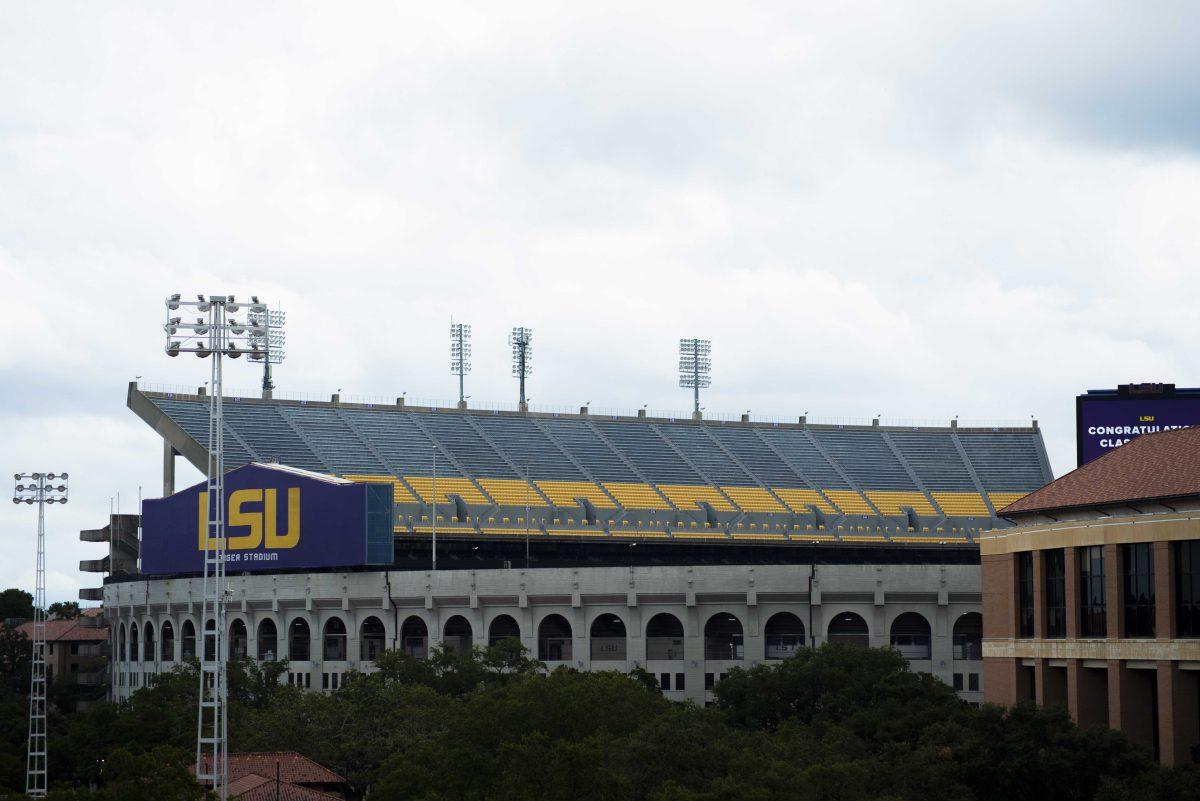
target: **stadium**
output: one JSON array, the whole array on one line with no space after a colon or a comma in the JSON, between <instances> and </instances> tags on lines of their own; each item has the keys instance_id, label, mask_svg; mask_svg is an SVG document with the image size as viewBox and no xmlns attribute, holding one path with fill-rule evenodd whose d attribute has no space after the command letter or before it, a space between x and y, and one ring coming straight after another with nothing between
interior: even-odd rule
<instances>
[{"instance_id":1,"label":"stadium","mask_svg":"<svg viewBox=\"0 0 1200 801\"><path fill-rule=\"evenodd\" d=\"M971 701L982 701L979 533L1007 524L996 511L1053 479L1038 426L1002 428L828 424L660 417L648 414L547 413L369 403L290 399L265 395L224 400L224 441L230 503L227 611L230 658L289 658L288 681L313 690L334 690L348 670L368 671L380 650L398 647L420 657L439 644L457 650L514 636L549 666L654 672L666 696L705 703L725 671L785 657L797 647L835 641L896 646L917 670L935 674ZM141 515L113 515L106 527L80 533L85 542L109 543L107 556L81 562L82 570L106 573L103 587L80 591L82 599L103 601L113 633L112 693L118 700L196 652L202 596L196 505L204 528L203 484L176 491L175 462L181 456L203 472L208 461L208 397L197 391L143 389L132 383L126 405L163 439L163 498L144 502Z\"/></svg>"}]
</instances>

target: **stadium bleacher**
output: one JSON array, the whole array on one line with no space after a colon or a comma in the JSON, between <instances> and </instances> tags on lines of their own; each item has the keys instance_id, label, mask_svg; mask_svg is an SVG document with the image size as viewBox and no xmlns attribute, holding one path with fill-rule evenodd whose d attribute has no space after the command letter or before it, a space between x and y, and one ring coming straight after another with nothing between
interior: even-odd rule
<instances>
[{"instance_id":1,"label":"stadium bleacher","mask_svg":"<svg viewBox=\"0 0 1200 801\"><path fill-rule=\"evenodd\" d=\"M975 532L999 525L995 511L1052 479L1038 427L993 429L746 423L519 413L229 397L225 403L226 465L270 460L359 480L392 483L397 512L397 534L419 536L428 530L435 480L442 535L485 536L522 533L528 528L539 536L781 542L906 543L970 543ZM201 449L208 445L207 399L199 395L138 391L149 404L138 404L139 414L158 429L156 414L173 422Z\"/></svg>"}]
</instances>

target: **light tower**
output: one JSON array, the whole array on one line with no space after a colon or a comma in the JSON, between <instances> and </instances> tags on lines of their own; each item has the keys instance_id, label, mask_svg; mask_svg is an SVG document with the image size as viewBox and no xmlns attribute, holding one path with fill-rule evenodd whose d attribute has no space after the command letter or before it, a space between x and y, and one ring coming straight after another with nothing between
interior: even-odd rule
<instances>
[{"instance_id":1,"label":"light tower","mask_svg":"<svg viewBox=\"0 0 1200 801\"><path fill-rule=\"evenodd\" d=\"M519 411L528 411L525 388L525 378L531 374L532 368L532 329L525 327L513 327L509 340L512 351L512 376L519 378Z\"/></svg>"},{"instance_id":2,"label":"light tower","mask_svg":"<svg viewBox=\"0 0 1200 801\"><path fill-rule=\"evenodd\" d=\"M701 388L708 388L711 384L711 362L710 355L712 341L698 338L684 338L679 340L679 386L693 389L694 401L693 419L701 419L699 392Z\"/></svg>"},{"instance_id":3,"label":"light tower","mask_svg":"<svg viewBox=\"0 0 1200 801\"><path fill-rule=\"evenodd\" d=\"M31 797L44 797L47 793L47 709L46 632L44 513L46 504L67 503L68 473L35 473L15 473L14 504L38 504L37 548L34 605L26 777L26 794Z\"/></svg>"},{"instance_id":4,"label":"light tower","mask_svg":"<svg viewBox=\"0 0 1200 801\"><path fill-rule=\"evenodd\" d=\"M166 353L173 357L185 352L212 359L211 368L208 439L207 501L203 571L202 634L195 776L218 792L221 801L227 798L228 773L227 690L227 644L225 636L225 503L223 445L224 438L222 373L223 357L238 358L245 353L249 359L270 364L277 353L267 354L273 328L267 306L254 295L250 303L240 303L231 295L197 295L197 300L182 300L178 293L167 298ZM199 313L194 322L183 322L182 316L171 316L182 309ZM245 309L245 324L231 316Z\"/></svg>"},{"instance_id":5,"label":"light tower","mask_svg":"<svg viewBox=\"0 0 1200 801\"><path fill-rule=\"evenodd\" d=\"M464 376L471 371L471 328L469 324L451 322L450 330L451 338L451 370L458 378L459 392L458 409L465 409L467 405L465 393Z\"/></svg>"},{"instance_id":6,"label":"light tower","mask_svg":"<svg viewBox=\"0 0 1200 801\"><path fill-rule=\"evenodd\" d=\"M263 342L264 353L260 355L252 355L248 358L254 361L261 361L264 365L262 388L262 398L267 399L272 397L274 386L271 376L271 365L281 363L285 357L286 337L284 326L286 319L286 312L278 310L265 310L260 312L249 311L247 315L248 321L269 328ZM259 303L257 296L252 296L252 306L266 306Z\"/></svg>"}]
</instances>

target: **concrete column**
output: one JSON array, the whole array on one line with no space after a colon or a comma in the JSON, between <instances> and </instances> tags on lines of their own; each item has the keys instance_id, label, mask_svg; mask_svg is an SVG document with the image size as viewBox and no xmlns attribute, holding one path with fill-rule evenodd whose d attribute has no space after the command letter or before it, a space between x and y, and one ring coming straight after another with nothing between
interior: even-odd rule
<instances>
[{"instance_id":1,"label":"concrete column","mask_svg":"<svg viewBox=\"0 0 1200 801\"><path fill-rule=\"evenodd\" d=\"M1065 606L1065 639L1073 640L1078 638L1080 614L1079 591L1079 572L1077 551L1076 547L1064 547L1064 584Z\"/></svg>"},{"instance_id":2,"label":"concrete column","mask_svg":"<svg viewBox=\"0 0 1200 801\"><path fill-rule=\"evenodd\" d=\"M1068 679L1065 668L1059 667L1050 667L1048 659L1036 659L1034 672L1035 690L1038 705L1043 707L1068 706Z\"/></svg>"},{"instance_id":3,"label":"concrete column","mask_svg":"<svg viewBox=\"0 0 1200 801\"><path fill-rule=\"evenodd\" d=\"M1019 661L1014 658L990 658L983 661L983 674L985 701L1006 706L1015 706L1023 697L1018 692L1018 685Z\"/></svg>"},{"instance_id":4,"label":"concrete column","mask_svg":"<svg viewBox=\"0 0 1200 801\"><path fill-rule=\"evenodd\" d=\"M636 605L627 607L625 611L626 623L626 658L631 664L636 662L640 666L645 667L646 661L646 640L642 617L642 609Z\"/></svg>"},{"instance_id":5,"label":"concrete column","mask_svg":"<svg viewBox=\"0 0 1200 801\"><path fill-rule=\"evenodd\" d=\"M1158 722L1159 726L1160 762L1165 765L1191 764L1191 749L1200 742L1200 715L1198 711L1198 683L1200 679L1195 671L1181 671L1177 662L1159 660L1157 667Z\"/></svg>"},{"instance_id":6,"label":"concrete column","mask_svg":"<svg viewBox=\"0 0 1200 801\"><path fill-rule=\"evenodd\" d=\"M1174 549L1170 541L1161 541L1152 543L1153 555L1155 598L1155 635L1158 640L1171 639L1176 631L1175 616L1176 607L1175 602L1176 589L1175 580Z\"/></svg>"},{"instance_id":7,"label":"concrete column","mask_svg":"<svg viewBox=\"0 0 1200 801\"><path fill-rule=\"evenodd\" d=\"M931 660L932 673L947 684L951 684L953 668L953 644L951 635L952 627L948 605L939 605L935 611L932 625Z\"/></svg>"},{"instance_id":8,"label":"concrete column","mask_svg":"<svg viewBox=\"0 0 1200 801\"><path fill-rule=\"evenodd\" d=\"M1067 661L1067 707L1074 722L1082 728L1108 726L1108 702L1107 673L1105 669L1083 667L1081 660L1072 659Z\"/></svg>"},{"instance_id":9,"label":"concrete column","mask_svg":"<svg viewBox=\"0 0 1200 801\"><path fill-rule=\"evenodd\" d=\"M698 608L694 606L688 606L683 617L686 684L686 697L703 705L705 698L704 676L705 670L705 660L703 630L703 621Z\"/></svg>"},{"instance_id":10,"label":"concrete column","mask_svg":"<svg viewBox=\"0 0 1200 801\"><path fill-rule=\"evenodd\" d=\"M1102 550L1103 557L1106 613L1106 640L1119 640L1124 632L1124 610L1121 591L1122 585L1122 565L1120 547L1115 544L1105 544ZM1110 666L1110 686L1112 681L1112 670ZM1110 697L1110 710L1112 705Z\"/></svg>"},{"instance_id":11,"label":"concrete column","mask_svg":"<svg viewBox=\"0 0 1200 801\"><path fill-rule=\"evenodd\" d=\"M1007 639L1016 637L1018 629L1016 559L1014 554L982 555L981 562L982 585L984 589L982 600L982 615L983 637L987 639Z\"/></svg>"},{"instance_id":12,"label":"concrete column","mask_svg":"<svg viewBox=\"0 0 1200 801\"><path fill-rule=\"evenodd\" d=\"M170 443L164 440L163 461L163 497L166 497L174 493L175 481L175 457L177 452Z\"/></svg>"}]
</instances>

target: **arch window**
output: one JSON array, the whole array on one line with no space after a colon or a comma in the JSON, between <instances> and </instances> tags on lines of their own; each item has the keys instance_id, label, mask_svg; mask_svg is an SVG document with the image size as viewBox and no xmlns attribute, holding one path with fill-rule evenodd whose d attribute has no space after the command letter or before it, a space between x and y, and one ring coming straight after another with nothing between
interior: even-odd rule
<instances>
[{"instance_id":1,"label":"arch window","mask_svg":"<svg viewBox=\"0 0 1200 801\"><path fill-rule=\"evenodd\" d=\"M799 649L805 646L805 628L803 623L797 615L789 612L780 612L771 617L764 628L765 654L765 659L783 659L793 655Z\"/></svg>"},{"instance_id":2,"label":"arch window","mask_svg":"<svg viewBox=\"0 0 1200 801\"><path fill-rule=\"evenodd\" d=\"M684 631L683 626L679 619L670 613L660 613L653 616L646 625L647 649L647 660L682 660L684 656Z\"/></svg>"},{"instance_id":3,"label":"arch window","mask_svg":"<svg viewBox=\"0 0 1200 801\"><path fill-rule=\"evenodd\" d=\"M562 615L552 614L542 620L538 628L538 660L553 662L562 661L570 661L572 657L572 633L570 625Z\"/></svg>"},{"instance_id":4,"label":"arch window","mask_svg":"<svg viewBox=\"0 0 1200 801\"><path fill-rule=\"evenodd\" d=\"M135 662L140 660L141 654L139 644L139 630L136 622L131 622L129 630L129 660Z\"/></svg>"},{"instance_id":5,"label":"arch window","mask_svg":"<svg viewBox=\"0 0 1200 801\"><path fill-rule=\"evenodd\" d=\"M401 648L406 654L419 659L425 659L428 653L428 629L423 619L416 616L411 616L404 621L401 630Z\"/></svg>"},{"instance_id":6,"label":"arch window","mask_svg":"<svg viewBox=\"0 0 1200 801\"><path fill-rule=\"evenodd\" d=\"M303 618L297 618L290 624L288 632L288 657L290 661L297 662L310 661L310 632L308 624Z\"/></svg>"},{"instance_id":7,"label":"arch window","mask_svg":"<svg viewBox=\"0 0 1200 801\"><path fill-rule=\"evenodd\" d=\"M908 659L926 660L931 658L931 633L930 626L925 617L915 612L905 612L898 616L892 623L890 635L891 645L898 650Z\"/></svg>"},{"instance_id":8,"label":"arch window","mask_svg":"<svg viewBox=\"0 0 1200 801\"><path fill-rule=\"evenodd\" d=\"M278 659L278 634L275 622L268 618L261 621L257 630L257 655L259 660L271 661Z\"/></svg>"},{"instance_id":9,"label":"arch window","mask_svg":"<svg viewBox=\"0 0 1200 801\"><path fill-rule=\"evenodd\" d=\"M128 661L127 648L127 629L125 624L122 622L118 630L118 661Z\"/></svg>"},{"instance_id":10,"label":"arch window","mask_svg":"<svg viewBox=\"0 0 1200 801\"><path fill-rule=\"evenodd\" d=\"M960 660L980 660L982 656L982 619L979 612L970 612L961 615L955 623L953 630L953 658Z\"/></svg>"},{"instance_id":11,"label":"arch window","mask_svg":"<svg viewBox=\"0 0 1200 801\"><path fill-rule=\"evenodd\" d=\"M210 619L205 622L203 641L204 661L208 662L212 662L216 660L216 627L214 619Z\"/></svg>"},{"instance_id":12,"label":"arch window","mask_svg":"<svg viewBox=\"0 0 1200 801\"><path fill-rule=\"evenodd\" d=\"M843 643L864 646L869 646L869 631L865 620L858 614L851 612L844 612L835 616L828 626L828 643Z\"/></svg>"},{"instance_id":13,"label":"arch window","mask_svg":"<svg viewBox=\"0 0 1200 801\"><path fill-rule=\"evenodd\" d=\"M385 627L378 617L370 616L363 621L360 628L360 661L373 662L385 650L386 638Z\"/></svg>"},{"instance_id":14,"label":"arch window","mask_svg":"<svg viewBox=\"0 0 1200 801\"><path fill-rule=\"evenodd\" d=\"M712 615L705 625L705 660L740 660L744 658L743 634L741 622L736 616L730 613L723 612Z\"/></svg>"},{"instance_id":15,"label":"arch window","mask_svg":"<svg viewBox=\"0 0 1200 801\"><path fill-rule=\"evenodd\" d=\"M596 661L624 661L627 657L627 648L626 627L621 618L615 614L607 613L599 616L593 621L590 632L590 644L591 660Z\"/></svg>"},{"instance_id":16,"label":"arch window","mask_svg":"<svg viewBox=\"0 0 1200 801\"><path fill-rule=\"evenodd\" d=\"M185 620L182 625L181 630L181 658L185 660L196 658L196 633L194 623L190 620Z\"/></svg>"},{"instance_id":17,"label":"arch window","mask_svg":"<svg viewBox=\"0 0 1200 801\"><path fill-rule=\"evenodd\" d=\"M169 621L164 621L161 626L160 635L160 647L161 661L166 662L174 661L174 631L173 624Z\"/></svg>"},{"instance_id":18,"label":"arch window","mask_svg":"<svg viewBox=\"0 0 1200 801\"><path fill-rule=\"evenodd\" d=\"M143 632L143 659L147 662L153 662L156 658L156 654L153 624L148 621L144 623Z\"/></svg>"},{"instance_id":19,"label":"arch window","mask_svg":"<svg viewBox=\"0 0 1200 801\"><path fill-rule=\"evenodd\" d=\"M345 661L347 657L347 632L345 624L340 618L335 616L326 621L323 630L322 638L323 644L323 660L328 661Z\"/></svg>"},{"instance_id":20,"label":"arch window","mask_svg":"<svg viewBox=\"0 0 1200 801\"><path fill-rule=\"evenodd\" d=\"M521 636L519 626L515 619L505 613L496 617L491 623L488 630L488 642L489 646L493 646L501 642L506 639L514 638L519 640Z\"/></svg>"},{"instance_id":21,"label":"arch window","mask_svg":"<svg viewBox=\"0 0 1200 801\"><path fill-rule=\"evenodd\" d=\"M230 637L228 654L230 659L236 661L245 659L248 655L248 634L246 626L243 620L239 618L232 621L230 628Z\"/></svg>"},{"instance_id":22,"label":"arch window","mask_svg":"<svg viewBox=\"0 0 1200 801\"><path fill-rule=\"evenodd\" d=\"M443 646L446 651L452 653L469 653L473 645L473 633L469 621L461 615L454 615L447 620L443 629Z\"/></svg>"}]
</instances>

